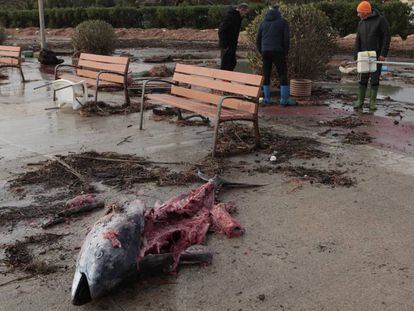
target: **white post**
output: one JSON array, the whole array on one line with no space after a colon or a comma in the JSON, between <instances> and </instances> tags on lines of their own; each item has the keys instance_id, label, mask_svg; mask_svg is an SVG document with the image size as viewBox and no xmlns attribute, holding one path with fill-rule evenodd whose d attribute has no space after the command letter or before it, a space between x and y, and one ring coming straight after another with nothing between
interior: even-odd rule
<instances>
[{"instance_id":1,"label":"white post","mask_svg":"<svg viewBox=\"0 0 414 311\"><path fill-rule=\"evenodd\" d=\"M41 43L41 48L42 50L46 48L47 48L46 37L45 32L45 28L44 9L44 5L43 0L38 0L39 16L40 31Z\"/></svg>"}]
</instances>

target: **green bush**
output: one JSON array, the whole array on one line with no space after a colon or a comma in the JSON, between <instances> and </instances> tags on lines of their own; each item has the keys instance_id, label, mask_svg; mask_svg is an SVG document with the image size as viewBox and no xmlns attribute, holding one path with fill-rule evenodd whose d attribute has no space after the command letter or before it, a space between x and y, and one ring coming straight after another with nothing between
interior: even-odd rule
<instances>
[{"instance_id":1,"label":"green bush","mask_svg":"<svg viewBox=\"0 0 414 311\"><path fill-rule=\"evenodd\" d=\"M411 8L408 4L397 1L391 1L389 2L385 2L380 8L381 11L390 23L391 33L396 35L400 35L402 39L406 39L408 35L413 34L413 28L414 16L412 13Z\"/></svg>"},{"instance_id":2,"label":"green bush","mask_svg":"<svg viewBox=\"0 0 414 311\"><path fill-rule=\"evenodd\" d=\"M0 24L0 45L4 43L7 37L6 32L4 27Z\"/></svg>"},{"instance_id":3,"label":"green bush","mask_svg":"<svg viewBox=\"0 0 414 311\"><path fill-rule=\"evenodd\" d=\"M184 27L204 29L209 28L217 28L227 7L225 6L213 6L205 5L203 6L174 6L152 7L142 7L142 8L118 6L109 8L105 7L95 7L53 8L45 10L45 16L46 26L50 28L75 27L80 23L92 19L97 19L106 21L115 27L130 28L134 27L145 28L180 28ZM38 26L38 14L37 10L0 10L0 22L2 22L8 27L21 27ZM258 9L262 9L264 5L255 5L247 19L244 19L244 25L250 22L255 16Z\"/></svg>"},{"instance_id":4,"label":"green bush","mask_svg":"<svg viewBox=\"0 0 414 311\"><path fill-rule=\"evenodd\" d=\"M304 5L282 5L279 10L289 23L291 44L288 58L289 78L301 78L314 79L319 77L325 70L327 63L335 52L337 36L331 25L329 20L325 13L312 6ZM254 52L249 52L248 56L250 64L255 71L260 73L262 65L261 56L256 49L256 35L261 22L269 9L264 9L247 28L249 42Z\"/></svg>"},{"instance_id":5,"label":"green bush","mask_svg":"<svg viewBox=\"0 0 414 311\"><path fill-rule=\"evenodd\" d=\"M329 18L333 26L341 36L345 36L356 31L359 19L356 15L356 9L359 3L359 2L336 1L332 2L325 1L323 2L319 2L314 4L315 7L325 12L325 13ZM390 25L392 35L399 35L404 39L410 34L412 33L412 27L410 22L414 21L410 6L397 0L392 0L384 3L378 2L373 2L373 6L379 10L387 19Z\"/></svg>"},{"instance_id":6,"label":"green bush","mask_svg":"<svg viewBox=\"0 0 414 311\"><path fill-rule=\"evenodd\" d=\"M179 28L184 27L205 29L210 28L217 28L227 7L222 5L201 5L155 6L133 7L134 0L127 0L111 2L113 0L49 0L49 6L54 6L45 10L46 26L51 28L76 27L79 23L91 19L97 19L106 21L115 27L129 28L133 27L146 28ZM355 32L359 21L356 15L356 9L358 2L350 1L324 1L311 4L321 10L328 16L334 28L342 37ZM404 38L413 31L410 23L414 20L409 6L397 0L387 1L388 2L374 4L387 18L391 26L391 34L400 35ZM38 26L38 10L13 10L0 8L0 22L7 27L21 27ZM265 6L261 4L254 4L248 17L243 20L243 28L248 25ZM112 3L117 3L115 7L104 7L105 2L107 6ZM130 8L119 4L130 4ZM69 7L57 7L59 6L71 6Z\"/></svg>"},{"instance_id":7,"label":"green bush","mask_svg":"<svg viewBox=\"0 0 414 311\"><path fill-rule=\"evenodd\" d=\"M72 42L75 52L84 52L104 55L108 55L112 54L115 49L116 43L116 36L113 27L109 24L103 21L99 20L91 20L83 22L77 26L74 33L72 38Z\"/></svg>"}]
</instances>

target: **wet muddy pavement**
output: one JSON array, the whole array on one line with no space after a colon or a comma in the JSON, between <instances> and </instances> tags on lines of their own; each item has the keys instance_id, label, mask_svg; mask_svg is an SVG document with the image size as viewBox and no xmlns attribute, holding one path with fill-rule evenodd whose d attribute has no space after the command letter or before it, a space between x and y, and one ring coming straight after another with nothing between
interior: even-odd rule
<instances>
[{"instance_id":1,"label":"wet muddy pavement","mask_svg":"<svg viewBox=\"0 0 414 311\"><path fill-rule=\"evenodd\" d=\"M50 90L33 91L33 87L52 77L47 71L39 72L36 63L26 62L28 83L21 85L16 72L6 72L14 82L0 81L0 310L388 310L410 310L414 303L412 292L414 277L413 255L414 231L412 224L414 220L412 185L414 181L413 120L408 109L402 111L403 118L388 113L386 100L380 101L377 115L352 115L349 109L352 98L327 95L329 106L269 107L261 109L261 124L264 144L261 149L251 150L252 135L245 126L231 125L221 132L223 152L234 151L233 144L241 146L238 154L212 162L207 157L212 143L213 129L207 125L179 126L168 120L155 120L151 111L147 111L143 131L138 130L139 113L84 117L67 107L60 110L44 110L53 106ZM219 196L225 201L234 201L238 207L237 218L247 231L243 237L232 239L210 234L206 242L214 254L212 266L182 268L177 275L149 278L125 284L107 297L82 307L70 306L70 290L77 254L88 229L105 211L105 207L70 217L46 230L40 226L63 208L66 201L85 191L93 191L106 205L139 197L151 208L158 200L162 201L200 185L193 177L178 183L159 182L166 176L168 181L191 175L197 167L220 173L229 180L267 185L261 188L224 190ZM86 179L90 188L86 189L82 181L56 163L56 158L64 160ZM102 94L102 101L119 102L123 94Z\"/></svg>"}]
</instances>

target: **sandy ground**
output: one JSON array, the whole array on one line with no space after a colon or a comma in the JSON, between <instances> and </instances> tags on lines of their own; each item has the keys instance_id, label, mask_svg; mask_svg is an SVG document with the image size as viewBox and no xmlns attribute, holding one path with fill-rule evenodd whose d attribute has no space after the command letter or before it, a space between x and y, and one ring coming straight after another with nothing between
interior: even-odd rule
<instances>
[{"instance_id":1,"label":"sandy ground","mask_svg":"<svg viewBox=\"0 0 414 311\"><path fill-rule=\"evenodd\" d=\"M342 170L357 183L352 187L332 187L280 174L257 173L253 169L260 165L269 165L268 155L261 152L229 158L233 164L244 160L243 169L229 169L224 176L231 180L269 184L263 188L222 192L220 198L236 202L239 208L237 218L246 228L245 236L231 240L217 235L209 236L207 244L215 252L212 266L184 268L175 276L151 279L125 285L107 297L82 307L73 307L70 303L70 289L77 253L87 230L104 211L98 211L70 223L58 226L46 232L65 235L58 242L35 247L34 252L42 259L59 266L59 271L48 275L37 275L18 282L14 279L29 275L21 271L11 271L4 264L0 266L0 310L411 310L414 303L412 293L414 277L413 252L414 236L413 213L414 152L410 147L414 142L414 123L409 119L394 127L387 127L388 137L405 137L384 148L375 143L383 137L383 124L393 123L391 117L383 117L387 102L381 101L377 116L364 116L371 124L353 130L368 131L374 135L374 144L357 146L342 144L342 134L351 130L333 129L336 134L318 135L328 129L318 123L351 113L345 110L326 107L266 108L261 110L261 125L274 126L274 131L286 135L312 137L321 142L320 148L330 154L329 158L304 160L291 159L290 164L312 168ZM60 111L44 109L52 106L50 92L34 92L33 87L41 83L40 79L50 79L51 75L39 73L36 63L26 62L29 83L21 86L16 73L8 72L13 82L0 84L0 210L9 207L17 208L32 204L37 195L52 194L48 189L33 189L25 196L9 192L7 182L17 174L32 169L26 164L44 160L44 155L92 150L135 154L159 161L184 161L192 163L208 154L212 140L212 129L207 127L177 127L174 123L153 121L150 112L146 113L145 131L138 131L138 114L84 118L66 108ZM164 200L196 185L159 188L151 182L120 191L107 187L99 194L107 203L141 196L150 207L157 200ZM39 226L39 221L27 219L14 224L8 223L0 226L1 244L7 244L44 232ZM103 95L104 100L116 100L122 97ZM131 142L118 145L126 136L131 136ZM4 259L4 245L0 249L0 260ZM349 108L350 99L344 99L342 104Z\"/></svg>"},{"instance_id":2,"label":"sandy ground","mask_svg":"<svg viewBox=\"0 0 414 311\"><path fill-rule=\"evenodd\" d=\"M216 48L218 39L217 33L217 29L208 29L202 30L182 28L184 29L135 29L117 28L116 32L120 41L120 46L124 47L163 46L177 45L183 48L183 43L188 47L193 47ZM7 29L7 33L9 37L8 41L12 44L16 43L25 46L38 45L38 28L31 27L22 29ZM407 40L403 40L399 37L393 37L390 50L390 56L399 56L414 57L413 53L414 45L414 35L407 37ZM62 29L47 29L47 35L52 45L56 47L63 46L70 48L70 38L74 30L73 28L66 28ZM354 34L338 40L338 53L350 53L353 51L355 36ZM239 43L241 48L248 48L248 42L246 34L242 32L240 36Z\"/></svg>"}]
</instances>

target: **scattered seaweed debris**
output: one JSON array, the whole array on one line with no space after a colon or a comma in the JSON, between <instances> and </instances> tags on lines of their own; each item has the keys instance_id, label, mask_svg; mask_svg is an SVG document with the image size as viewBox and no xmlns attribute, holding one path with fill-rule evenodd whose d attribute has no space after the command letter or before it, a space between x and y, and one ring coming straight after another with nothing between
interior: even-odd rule
<instances>
[{"instance_id":1,"label":"scattered seaweed debris","mask_svg":"<svg viewBox=\"0 0 414 311\"><path fill-rule=\"evenodd\" d=\"M159 116L178 116L177 110L173 108L169 107L162 108L160 107L154 107L152 110L154 115Z\"/></svg>"},{"instance_id":2,"label":"scattered seaweed debris","mask_svg":"<svg viewBox=\"0 0 414 311\"><path fill-rule=\"evenodd\" d=\"M261 138L261 144L258 149L265 153L276 155L278 163L285 162L292 158L308 159L313 158L324 158L329 157L329 153L323 151L316 148L321 145L318 141L314 139L306 137L290 136L284 136L276 133L272 127L260 128ZM242 124L233 123L223 125L220 129L219 133L218 148L218 153L222 156L229 156L237 154L250 153L256 150L254 136L252 128Z\"/></svg>"},{"instance_id":3,"label":"scattered seaweed debris","mask_svg":"<svg viewBox=\"0 0 414 311\"><path fill-rule=\"evenodd\" d=\"M297 177L302 178L300 179L308 180L312 183L318 183L326 185L335 186L350 187L354 185L355 181L351 178L347 176L344 176L345 172L334 170L327 170L329 171L307 168L300 166L290 166L283 169L288 176Z\"/></svg>"},{"instance_id":4,"label":"scattered seaweed debris","mask_svg":"<svg viewBox=\"0 0 414 311\"><path fill-rule=\"evenodd\" d=\"M0 227L5 225L10 224L14 225L20 221L26 221L34 219L37 219L53 215L58 211L62 210L65 203L50 203L42 205L30 205L25 207L21 207L9 206L0 208ZM53 201L53 199L50 200Z\"/></svg>"},{"instance_id":5,"label":"scattered seaweed debris","mask_svg":"<svg viewBox=\"0 0 414 311\"><path fill-rule=\"evenodd\" d=\"M91 151L79 154L70 154L66 156L57 156L62 160L84 176L92 180L101 181L106 185L126 188L132 184L153 181L157 181L159 174L159 168L152 168L146 159L130 155L118 154L110 152L104 153L99 153ZM24 173L11 181L11 188L28 185L39 184L49 188L68 187L72 190L79 190L83 186L76 177L68 172L56 161L46 161L36 170Z\"/></svg>"},{"instance_id":6,"label":"scattered seaweed debris","mask_svg":"<svg viewBox=\"0 0 414 311\"><path fill-rule=\"evenodd\" d=\"M159 186L170 185L183 185L199 181L197 174L197 169L200 169L210 176L223 172L226 165L226 161L215 159L208 157L199 161L194 164L190 164L183 170L179 170L175 171L170 168L172 163L166 163L168 167L162 166L162 162L151 162L144 158L126 154L119 154L111 152L99 153L92 151L79 154L70 154L66 156L57 156L73 168L91 181L96 181L101 182L105 185L114 187L118 189L125 189L129 188L135 184L151 182L157 182ZM39 162L40 167L33 171L26 172L10 182L10 186L11 190L20 188L29 185L41 185L49 189L51 188L66 187L73 192L79 193L82 189L82 183L72 174L67 171L56 161Z\"/></svg>"},{"instance_id":7,"label":"scattered seaweed debris","mask_svg":"<svg viewBox=\"0 0 414 311\"><path fill-rule=\"evenodd\" d=\"M128 114L140 112L140 105L134 104L129 105L125 104L121 105L111 105L101 101L99 101L96 105L94 101L88 101L79 111L81 116L87 117L95 115L102 116L107 116L117 114ZM149 103L145 103L144 110L149 110L155 107L155 105Z\"/></svg>"},{"instance_id":8,"label":"scattered seaweed debris","mask_svg":"<svg viewBox=\"0 0 414 311\"><path fill-rule=\"evenodd\" d=\"M5 264L12 270L19 270L28 273L38 275L42 274L44 275L53 273L58 271L61 267L38 259L38 254L34 254L30 247L32 245L43 245L47 247L54 243L63 237L63 235L51 234L50 233L27 237L22 241L16 241L14 244L5 246Z\"/></svg>"},{"instance_id":9,"label":"scattered seaweed debris","mask_svg":"<svg viewBox=\"0 0 414 311\"><path fill-rule=\"evenodd\" d=\"M158 65L156 66L155 66L148 71L148 76L151 77L169 77L173 76L173 70L165 65Z\"/></svg>"},{"instance_id":10,"label":"scattered seaweed debris","mask_svg":"<svg viewBox=\"0 0 414 311\"><path fill-rule=\"evenodd\" d=\"M352 132L346 134L344 139L343 142L343 143L356 145L362 145L371 143L373 141L373 137L371 136L366 132L358 132L350 131Z\"/></svg>"},{"instance_id":11,"label":"scattered seaweed debris","mask_svg":"<svg viewBox=\"0 0 414 311\"><path fill-rule=\"evenodd\" d=\"M302 180L308 180L311 184L315 183L333 186L352 187L356 182L351 177L345 176L345 172L334 170L322 170L310 168L306 168L302 166L270 166L266 165L254 168L254 172L271 174L276 173L283 173L287 175L287 176L300 178Z\"/></svg>"},{"instance_id":12,"label":"scattered seaweed debris","mask_svg":"<svg viewBox=\"0 0 414 311\"><path fill-rule=\"evenodd\" d=\"M156 107L152 109L153 113L152 120L157 122L160 121L168 121L182 127L187 126L208 126L211 124L210 123L209 119L197 119L193 120L185 119L177 119L179 116L178 109L176 109L168 107L164 108Z\"/></svg>"},{"instance_id":13,"label":"scattered seaweed debris","mask_svg":"<svg viewBox=\"0 0 414 311\"><path fill-rule=\"evenodd\" d=\"M327 121L321 121L320 120L319 125L324 125L332 127L341 127L350 129L353 128L361 126L366 126L371 124L368 120L364 120L356 116L346 116L348 117L343 117L337 118L333 120Z\"/></svg>"},{"instance_id":14,"label":"scattered seaweed debris","mask_svg":"<svg viewBox=\"0 0 414 311\"><path fill-rule=\"evenodd\" d=\"M208 176L214 176L223 173L225 169L230 166L229 162L223 159L219 158L213 158L209 156L205 158L192 165L185 170L177 172L170 171L159 177L158 185L162 186L183 185L201 181L197 174L198 170L202 171L202 172Z\"/></svg>"}]
</instances>

